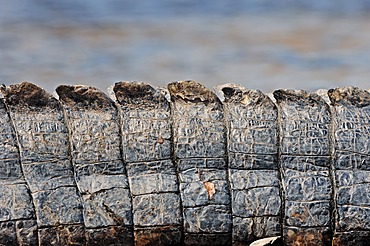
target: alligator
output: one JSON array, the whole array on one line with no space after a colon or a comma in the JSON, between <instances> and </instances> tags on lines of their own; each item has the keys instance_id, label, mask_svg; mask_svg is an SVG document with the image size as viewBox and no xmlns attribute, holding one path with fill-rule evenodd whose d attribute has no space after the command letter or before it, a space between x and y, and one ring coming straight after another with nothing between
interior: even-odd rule
<instances>
[{"instance_id":1,"label":"alligator","mask_svg":"<svg viewBox=\"0 0 370 246\"><path fill-rule=\"evenodd\" d=\"M27 82L1 87L0 110L0 149L0 245L248 245L259 239L279 236L281 245L368 245L370 236L370 92L354 87L343 87L315 93L301 90L277 90L270 95L234 84L225 84L210 90L195 81L179 81L168 84L167 88L154 88L147 83L122 81L112 86L106 94L91 86L73 85L60 85L54 95L31 83Z\"/></svg>"}]
</instances>

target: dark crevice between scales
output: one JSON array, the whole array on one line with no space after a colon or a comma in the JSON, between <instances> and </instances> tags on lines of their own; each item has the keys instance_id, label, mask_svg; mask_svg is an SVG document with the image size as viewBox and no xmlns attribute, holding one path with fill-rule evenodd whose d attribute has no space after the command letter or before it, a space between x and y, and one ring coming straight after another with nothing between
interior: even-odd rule
<instances>
[{"instance_id":1,"label":"dark crevice between scales","mask_svg":"<svg viewBox=\"0 0 370 246\"><path fill-rule=\"evenodd\" d=\"M14 235L17 228L16 224L22 222L24 226L37 227L31 223L37 217L40 223L38 229L39 236L30 236L43 241L58 237L59 243L73 242L77 244L87 244L92 245L101 243L102 237L89 237L94 230L102 235L111 237L109 243L124 244L118 238L128 234L127 242L133 243L133 224L120 229L114 225L101 224L93 226L85 226L72 218L72 222L48 223L43 210L38 205L37 199L51 198L62 189L72 191L76 182L82 177L94 175L97 170L105 170L104 175L111 172L110 178L112 182L118 182L116 178L127 173L124 169L122 173L109 169L116 165L123 169L122 156L127 152L119 142L114 145L120 154L118 159L100 161L106 155L98 149L94 152L85 152L98 157L97 162L87 161L80 159L70 167L71 154L75 154L71 140L71 133L76 134L69 125L66 132L56 130L64 127L64 116L61 112L60 102L44 90L30 83L26 82L1 88L6 106L4 113L9 115L18 140L11 140L18 142L20 163L26 180L18 183L27 182L34 206L33 211L38 211L35 215L16 217L1 222L11 230ZM334 233L333 245L365 245L369 239L369 227L366 219L370 214L370 203L364 195L368 189L369 153L368 141L370 106L370 93L355 87L334 88L328 92L332 108L328 106L315 94L302 91L278 90L274 94L278 104L288 104L292 107L304 107L303 113L308 113L309 118L318 116L315 110L321 109L325 111L332 110L328 121L329 147L329 154L298 153L294 144L288 152L281 144L283 131L279 132L279 128L285 121L280 114L277 120L279 137L278 152L281 170L284 165L289 165L297 159L304 161L314 158L323 158L327 156L330 160L329 174L334 191L330 193L331 220L329 224ZM185 156L177 144L179 131L176 127L184 113L192 113L196 112L176 112L176 105L185 104L180 107L195 107L199 110L206 110L204 115L197 116L202 124L209 120L204 120L210 113L214 119L211 125L203 129L210 129L228 118L217 118L227 103L253 104L256 109L265 106L265 95L242 89L237 86L224 86L222 90L225 100L223 105L215 94L193 81L175 82L168 85L168 90L171 96L171 106L167 101L166 96L159 96L166 91L155 89L144 83L116 85L117 106L145 107L151 110L157 110L158 105L171 107L170 124L171 131L169 139L156 135L156 145L161 146L168 141L171 149L170 159L177 163L176 184L181 184L182 172L189 170L194 165L204 165L203 169L228 170L232 162L229 151L225 151L225 145L231 145L225 137L230 124L223 126L223 136L219 142L212 143L214 148L223 150L224 154L220 156L216 155L212 157L196 153ZM63 110L78 113L85 112L81 120L88 118L93 125L117 124L115 134L122 138L122 123L115 104L108 96L89 86L60 86L57 91L64 106ZM48 129L59 134L48 140L54 143L63 138L67 139L63 153L56 158L50 153L46 152L35 155L32 150L28 151L24 138L31 133L23 130L21 121L27 123L27 118L40 114L37 118L31 119L37 131L46 124ZM231 242L231 232L217 232L212 230L207 233L208 239L199 234L190 232L181 243L193 243L210 239L214 244L221 234ZM206 172L194 173L207 200L217 199L218 191L217 186L208 185L204 186ZM45 179L31 174L39 167L56 168L58 164L64 175L59 175L57 171L50 176L45 175ZM124 191L128 194L128 184L118 185L114 183L113 187L90 193L105 197L109 191ZM307 226L302 223L300 227L303 231L296 231L300 242L310 242L309 237L302 232L308 229L322 228L315 225ZM122 217L108 203L104 203L103 210L117 219L111 223L120 223ZM210 182L225 180L229 191L232 186L230 173L223 178L214 179ZM75 188L72 196L68 195L67 199L76 201L80 199ZM289 196L289 190L280 189L280 197ZM189 132L196 121L191 120L185 127ZM259 154L249 152L250 160L257 158ZM54 178L58 177L66 180L61 186ZM185 214L188 207L181 204L181 215ZM107 121L101 117L101 112L112 119ZM287 213L283 212L284 221L291 219ZM20 242L16 236L10 236L6 240L14 240ZM93 146L100 138L90 142L86 147ZM49 200L64 208L68 208L64 204ZM257 171L261 167L256 165L249 170ZM346 190L346 186L354 188L352 193ZM37 148L42 148L40 142L35 141ZM327 167L319 162L316 168ZM48 178L54 180L46 184L44 180ZM77 210L82 209L82 205L75 205ZM82 196L89 195L89 192L81 192ZM198 209L205 205L194 205ZM207 135L205 143L211 140ZM38 137L43 132L36 132ZM222 160L229 162L222 165ZM205 141L203 136L199 141ZM131 201L126 204L131 207ZM96 119L91 118L95 113ZM159 235L165 232L160 230Z\"/></svg>"}]
</instances>

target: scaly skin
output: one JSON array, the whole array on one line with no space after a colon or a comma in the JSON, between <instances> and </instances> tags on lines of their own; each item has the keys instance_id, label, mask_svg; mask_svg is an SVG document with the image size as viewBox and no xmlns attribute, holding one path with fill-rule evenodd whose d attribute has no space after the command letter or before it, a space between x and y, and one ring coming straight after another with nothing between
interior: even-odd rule
<instances>
[{"instance_id":1,"label":"scaly skin","mask_svg":"<svg viewBox=\"0 0 370 246\"><path fill-rule=\"evenodd\" d=\"M1 148L0 159L0 245L247 245L260 238L282 236L285 245L366 245L370 237L370 182L370 92L352 87L339 88L328 91L325 100L316 94L304 91L278 90L273 93L273 100L259 91L245 89L241 85L229 84L216 87L213 92L193 81L169 83L167 89L155 89L142 82L117 82L111 92L111 98L93 87L85 86L58 86L59 101L38 86L26 82L1 88L3 96L0 101L1 124L0 129Z\"/></svg>"}]
</instances>

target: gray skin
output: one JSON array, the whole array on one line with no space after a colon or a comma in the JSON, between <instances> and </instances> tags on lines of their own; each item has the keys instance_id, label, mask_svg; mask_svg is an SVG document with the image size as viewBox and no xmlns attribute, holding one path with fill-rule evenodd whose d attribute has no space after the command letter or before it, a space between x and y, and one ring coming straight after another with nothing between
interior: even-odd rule
<instances>
[{"instance_id":1,"label":"gray skin","mask_svg":"<svg viewBox=\"0 0 370 246\"><path fill-rule=\"evenodd\" d=\"M213 92L193 81L171 82L166 89L155 89L143 82L118 82L113 87L109 97L95 88L87 86L58 86L59 100L35 85L26 82L1 88L0 109L1 116L0 135L1 143L0 164L0 245L247 245L260 238L281 237L274 245L366 245L370 237L370 139L370 92L353 87L336 88L319 94L304 91L278 90L273 93L274 100L259 91L246 89L239 85L229 84L216 87Z\"/></svg>"}]
</instances>

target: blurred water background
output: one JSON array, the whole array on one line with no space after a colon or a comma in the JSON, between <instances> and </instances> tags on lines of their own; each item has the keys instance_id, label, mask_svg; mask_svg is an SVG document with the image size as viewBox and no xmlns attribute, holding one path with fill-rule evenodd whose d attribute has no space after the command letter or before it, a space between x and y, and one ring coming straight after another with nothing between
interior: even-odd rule
<instances>
[{"instance_id":1,"label":"blurred water background","mask_svg":"<svg viewBox=\"0 0 370 246\"><path fill-rule=\"evenodd\" d=\"M280 88L306 89L311 91L321 88L331 88L346 85L354 85L366 89L370 88L370 0L236 0L230 1L178 0L84 0L65 0L61 1L39 0L0 0L0 83L10 84L25 81L33 82L52 92L58 84L84 84L93 85L105 91L107 87L120 80L146 81L155 86L164 86L170 81L192 79L203 83L208 87L227 82L243 84L246 88L258 89L267 92Z\"/></svg>"}]
</instances>

